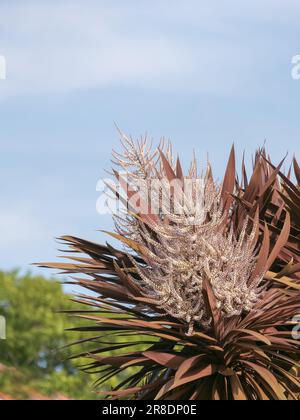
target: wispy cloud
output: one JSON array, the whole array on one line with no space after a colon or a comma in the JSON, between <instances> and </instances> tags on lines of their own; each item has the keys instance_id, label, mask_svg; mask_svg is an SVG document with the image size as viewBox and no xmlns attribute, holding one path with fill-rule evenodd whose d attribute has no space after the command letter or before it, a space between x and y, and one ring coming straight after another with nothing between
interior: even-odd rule
<instances>
[{"instance_id":1,"label":"wispy cloud","mask_svg":"<svg viewBox=\"0 0 300 420\"><path fill-rule=\"evenodd\" d=\"M116 13L113 7L105 7L95 4L87 8L84 2L78 5L63 1L55 8L52 2L35 3L31 2L5 7L1 13L3 39L2 44L8 63L8 80L2 88L2 94L12 94L52 92L101 86L107 87L113 84L135 84L145 83L154 84L158 82L167 83L171 79L189 71L191 64L189 48L162 34L143 31L138 37L133 29L135 24L128 14Z\"/></svg>"},{"instance_id":2,"label":"wispy cloud","mask_svg":"<svg viewBox=\"0 0 300 420\"><path fill-rule=\"evenodd\" d=\"M210 2L182 1L149 2L93 1L88 2L63 0L56 4L50 1L3 2L0 8L2 41L0 47L7 59L7 81L1 87L1 96L12 95L68 91L79 89L98 88L114 86L145 86L150 89L154 88L167 90L194 89L205 92L214 92L238 90L254 76L255 70L265 58L265 52L260 50L260 39L257 39L257 48L254 53L236 34L236 24L241 29L244 22L264 21L270 18L284 22L288 19L293 19L296 10L300 9L299 2L286 0L282 13L282 3L276 0L259 2L255 0L247 3L232 0L222 3L214 0ZM257 35L253 33L254 44Z\"/></svg>"}]
</instances>

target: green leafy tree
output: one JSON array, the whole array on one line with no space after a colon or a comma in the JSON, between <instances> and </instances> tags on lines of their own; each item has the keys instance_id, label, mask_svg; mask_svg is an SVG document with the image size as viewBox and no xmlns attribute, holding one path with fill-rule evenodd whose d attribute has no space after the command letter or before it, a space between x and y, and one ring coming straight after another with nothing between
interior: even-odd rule
<instances>
[{"instance_id":1,"label":"green leafy tree","mask_svg":"<svg viewBox=\"0 0 300 420\"><path fill-rule=\"evenodd\" d=\"M92 388L93 377L86 377L69 358L75 352L80 353L85 351L84 344L77 346L76 352L72 346L61 349L72 341L82 340L83 336L80 332L67 332L66 328L70 327L70 319L66 314L58 311L66 311L74 309L74 303L68 299L59 283L54 280L47 280L41 276L19 275L17 271L5 272L0 272L0 315L5 317L7 326L6 340L0 340L0 363L11 368L0 374L0 392L12 392L14 396L21 398L25 396L29 388L34 388L48 395L52 395L58 392L77 398L94 398L95 394ZM83 322L77 318L76 323L79 327ZM72 327L75 326L72 319Z\"/></svg>"}]
</instances>

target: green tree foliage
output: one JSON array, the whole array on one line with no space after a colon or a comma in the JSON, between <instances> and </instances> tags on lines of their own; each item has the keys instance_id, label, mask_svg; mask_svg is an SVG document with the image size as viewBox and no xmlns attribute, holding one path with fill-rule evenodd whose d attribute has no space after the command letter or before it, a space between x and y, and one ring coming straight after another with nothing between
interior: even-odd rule
<instances>
[{"instance_id":1,"label":"green tree foliage","mask_svg":"<svg viewBox=\"0 0 300 420\"><path fill-rule=\"evenodd\" d=\"M7 272L0 272L0 315L5 316L7 327L6 340L0 340L0 363L11 368L4 372L0 372L0 391L10 393L14 396L21 398L26 396L28 389L36 389L40 392L49 395L60 393L76 398L95 398L96 395L92 387L93 377L82 373L73 361L67 358L76 352L80 353L85 351L83 343L75 348L69 347L62 350L58 350L72 341L80 340L84 336L79 332L70 332L64 331L70 326L74 327L74 319L58 311L73 310L75 304L66 297L60 284L54 280L47 280L40 276L24 275L19 275L17 271ZM75 319L75 323L78 327L82 324L82 320Z\"/></svg>"}]
</instances>

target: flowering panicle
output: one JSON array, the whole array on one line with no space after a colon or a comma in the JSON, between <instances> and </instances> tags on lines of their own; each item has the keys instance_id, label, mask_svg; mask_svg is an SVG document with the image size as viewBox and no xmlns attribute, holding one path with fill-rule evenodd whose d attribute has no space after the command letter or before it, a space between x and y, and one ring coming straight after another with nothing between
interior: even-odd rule
<instances>
[{"instance_id":1,"label":"flowering panicle","mask_svg":"<svg viewBox=\"0 0 300 420\"><path fill-rule=\"evenodd\" d=\"M139 191L139 196L144 200L150 196L159 210L155 219L142 220L131 212L124 217L116 216L116 226L119 233L133 240L141 246L146 264L141 265L131 258L139 277L138 283L145 295L154 298L160 308L170 315L188 324L188 334L192 334L195 322L207 329L211 324L211 319L206 310L203 292L203 279L208 279L212 287L219 308L224 317L231 317L251 310L257 302L262 291L260 283L263 278L263 272L253 277L256 259L256 235L258 227L256 222L250 230L250 221L246 219L238 238L231 227L226 226L223 213L223 206L220 195L220 187L216 185L210 176L198 177L196 170L192 171L192 176L172 180L168 178L163 165L158 165L151 156L158 156L158 151L153 153L144 144L136 146L130 142L130 149L140 155L139 160L134 153L125 152L127 159L126 169L131 168L131 174L136 177L142 172L142 168L152 168L148 172L144 170L143 175L149 182L145 191ZM151 181L155 173L159 178L160 191L151 188ZM187 195L185 187L186 181L191 187ZM170 160L168 169L174 167ZM191 167L196 168L195 161ZM209 174L209 167L205 173ZM147 153L141 152L147 149Z\"/></svg>"}]
</instances>

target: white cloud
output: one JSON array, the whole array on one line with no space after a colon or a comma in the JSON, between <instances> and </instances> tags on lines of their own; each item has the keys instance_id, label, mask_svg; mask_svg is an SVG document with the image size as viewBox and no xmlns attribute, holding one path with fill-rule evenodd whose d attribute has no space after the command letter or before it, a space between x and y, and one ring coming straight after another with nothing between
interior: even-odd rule
<instances>
[{"instance_id":1,"label":"white cloud","mask_svg":"<svg viewBox=\"0 0 300 420\"><path fill-rule=\"evenodd\" d=\"M7 80L1 91L2 94L34 93L77 89L126 83L137 85L144 83L154 84L158 81L165 82L190 69L189 49L160 34L142 32L140 37L131 31L131 26L134 22L124 15L95 5L87 9L84 1L80 6L72 6L67 2L61 2L59 7L47 2L39 3L27 2L27 4L9 5L2 11L1 16L4 36L2 45L8 62Z\"/></svg>"},{"instance_id":2,"label":"white cloud","mask_svg":"<svg viewBox=\"0 0 300 420\"><path fill-rule=\"evenodd\" d=\"M204 92L230 91L234 88L238 91L252 76L256 66L264 57L263 52L250 50L235 34L235 26L246 21L283 20L292 19L300 8L296 1L288 0L284 3L274 0L243 2L232 0L221 3L215 0L208 2L155 1L151 2L127 1L61 1L56 3L48 1L32 1L3 2L0 7L0 19L2 38L0 53L5 54L7 61L7 80L1 86L0 96L67 91L78 89L126 86L179 90L183 88L187 90L195 89ZM255 45L255 32L252 36ZM226 40L226 36L230 35L230 40Z\"/></svg>"}]
</instances>

